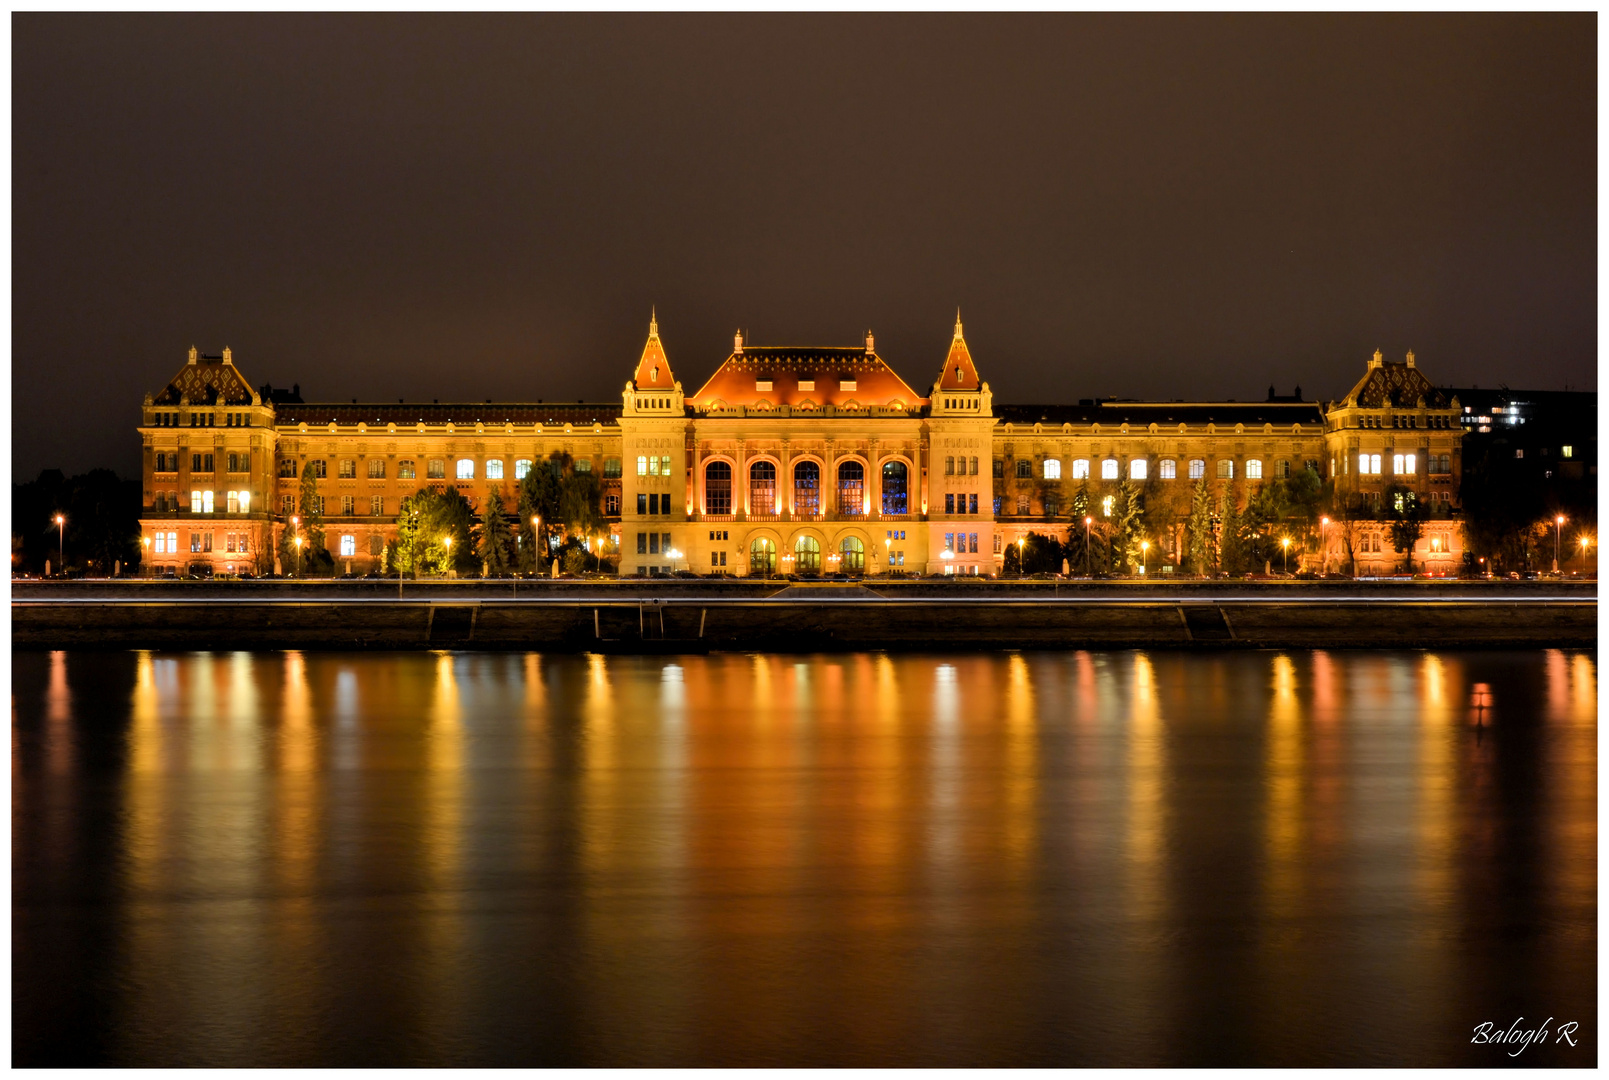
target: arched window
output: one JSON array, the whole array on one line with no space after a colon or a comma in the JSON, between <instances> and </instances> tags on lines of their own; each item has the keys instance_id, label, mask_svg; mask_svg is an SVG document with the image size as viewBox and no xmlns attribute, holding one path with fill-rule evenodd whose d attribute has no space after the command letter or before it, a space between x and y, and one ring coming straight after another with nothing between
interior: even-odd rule
<instances>
[{"instance_id":1,"label":"arched window","mask_svg":"<svg viewBox=\"0 0 1609 1080\"><path fill-rule=\"evenodd\" d=\"M840 571L849 574L863 574L865 567L865 558L864 545L859 538L851 536L844 539L841 544L841 556Z\"/></svg>"},{"instance_id":2,"label":"arched window","mask_svg":"<svg viewBox=\"0 0 1609 1080\"><path fill-rule=\"evenodd\" d=\"M456 463L456 479L461 480L470 480L474 479L475 469L475 462L471 459L459 459Z\"/></svg>"},{"instance_id":3,"label":"arched window","mask_svg":"<svg viewBox=\"0 0 1609 1080\"><path fill-rule=\"evenodd\" d=\"M1188 465L1188 477L1193 480L1205 478L1205 463L1204 459L1190 459Z\"/></svg>"},{"instance_id":4,"label":"arched window","mask_svg":"<svg viewBox=\"0 0 1609 1080\"><path fill-rule=\"evenodd\" d=\"M1143 480L1147 479L1148 470L1147 465L1147 460L1143 458L1131 459L1130 466L1130 480Z\"/></svg>"},{"instance_id":5,"label":"arched window","mask_svg":"<svg viewBox=\"0 0 1609 1080\"><path fill-rule=\"evenodd\" d=\"M769 461L756 461L750 467L750 479L749 512L758 515L775 515L781 511L777 501L776 465Z\"/></svg>"},{"instance_id":6,"label":"arched window","mask_svg":"<svg viewBox=\"0 0 1609 1080\"><path fill-rule=\"evenodd\" d=\"M1246 463L1246 477L1249 479L1263 479L1263 474L1262 460L1257 459L1248 459Z\"/></svg>"},{"instance_id":7,"label":"arched window","mask_svg":"<svg viewBox=\"0 0 1609 1080\"><path fill-rule=\"evenodd\" d=\"M841 515L852 516L863 515L865 511L864 492L864 467L859 461L845 461L838 467L838 511Z\"/></svg>"},{"instance_id":8,"label":"arched window","mask_svg":"<svg viewBox=\"0 0 1609 1080\"><path fill-rule=\"evenodd\" d=\"M706 466L704 491L705 513L713 515L728 515L732 513L732 469L730 463L723 461L713 461Z\"/></svg>"},{"instance_id":9,"label":"arched window","mask_svg":"<svg viewBox=\"0 0 1609 1080\"><path fill-rule=\"evenodd\" d=\"M794 468L794 510L797 514L814 516L820 514L820 470L818 464L812 461L801 461Z\"/></svg>"},{"instance_id":10,"label":"arched window","mask_svg":"<svg viewBox=\"0 0 1609 1080\"><path fill-rule=\"evenodd\" d=\"M1046 458L1043 463L1043 478L1048 480L1061 478L1061 463L1059 459L1053 458Z\"/></svg>"},{"instance_id":11,"label":"arched window","mask_svg":"<svg viewBox=\"0 0 1609 1080\"><path fill-rule=\"evenodd\" d=\"M751 541L749 553L749 572L751 576L760 576L775 573L776 567L776 551L774 543L768 539L760 538Z\"/></svg>"},{"instance_id":12,"label":"arched window","mask_svg":"<svg viewBox=\"0 0 1609 1080\"><path fill-rule=\"evenodd\" d=\"M1101 480L1117 480L1119 477L1119 464L1116 459L1104 459L1101 464Z\"/></svg>"},{"instance_id":13,"label":"arched window","mask_svg":"<svg viewBox=\"0 0 1609 1080\"><path fill-rule=\"evenodd\" d=\"M819 541L813 537L803 536L798 539L795 549L796 561L795 571L802 575L819 575L821 568L821 554Z\"/></svg>"},{"instance_id":14,"label":"arched window","mask_svg":"<svg viewBox=\"0 0 1609 1080\"><path fill-rule=\"evenodd\" d=\"M1159 469L1159 474L1161 479L1172 480L1176 478L1176 462L1171 459L1166 459L1160 462Z\"/></svg>"},{"instance_id":15,"label":"arched window","mask_svg":"<svg viewBox=\"0 0 1609 1080\"><path fill-rule=\"evenodd\" d=\"M1089 476L1089 459L1074 459L1072 469L1072 478L1076 480L1086 480Z\"/></svg>"},{"instance_id":16,"label":"arched window","mask_svg":"<svg viewBox=\"0 0 1609 1080\"><path fill-rule=\"evenodd\" d=\"M906 514L908 510L908 468L902 461L888 461L882 468L882 511L885 515L892 514Z\"/></svg>"}]
</instances>

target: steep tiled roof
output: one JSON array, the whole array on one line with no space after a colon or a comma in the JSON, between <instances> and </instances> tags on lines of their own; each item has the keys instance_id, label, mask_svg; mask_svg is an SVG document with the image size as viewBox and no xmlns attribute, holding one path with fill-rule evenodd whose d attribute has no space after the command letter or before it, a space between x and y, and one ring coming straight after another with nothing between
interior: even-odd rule
<instances>
[{"instance_id":1,"label":"steep tiled roof","mask_svg":"<svg viewBox=\"0 0 1609 1080\"><path fill-rule=\"evenodd\" d=\"M180 404L181 398L194 405L251 405L253 392L249 383L233 365L231 357L225 362L230 350L219 356L200 355L193 347L190 352L190 361L181 369L161 392L153 397L153 404L169 406Z\"/></svg>"},{"instance_id":2,"label":"steep tiled roof","mask_svg":"<svg viewBox=\"0 0 1609 1080\"><path fill-rule=\"evenodd\" d=\"M958 310L952 344L939 379L939 390L980 390L981 383L963 335L960 314Z\"/></svg>"},{"instance_id":3,"label":"steep tiled roof","mask_svg":"<svg viewBox=\"0 0 1609 1080\"><path fill-rule=\"evenodd\" d=\"M637 390L673 390L675 380L658 334L656 315L651 318L649 335L633 378Z\"/></svg>"},{"instance_id":4,"label":"steep tiled roof","mask_svg":"<svg viewBox=\"0 0 1609 1080\"><path fill-rule=\"evenodd\" d=\"M1086 426L1098 423L1108 428L1127 423L1132 428L1157 424L1160 428L1184 423L1192 426L1244 424L1249 427L1272 424L1277 428L1299 423L1322 429L1324 420L1323 408L1318 403L1258 402L1148 402L1103 401L1082 405L993 405L996 423L1030 427L1036 423L1057 427L1066 424Z\"/></svg>"},{"instance_id":5,"label":"steep tiled roof","mask_svg":"<svg viewBox=\"0 0 1609 1080\"><path fill-rule=\"evenodd\" d=\"M916 393L879 356L863 347L746 347L730 355L697 393L688 400L700 412L723 406L744 406L751 409L789 405L796 409L820 408L830 404L840 409L899 406L907 410L927 406L927 399ZM770 389L760 389L768 381Z\"/></svg>"},{"instance_id":6,"label":"steep tiled roof","mask_svg":"<svg viewBox=\"0 0 1609 1080\"><path fill-rule=\"evenodd\" d=\"M399 427L414 426L421 422L434 427L448 423L471 426L480 423L491 426L504 424L589 427L597 424L614 425L622 411L622 404L618 401L611 403L389 403L299 403L276 406L276 425L327 425L332 422L345 426L361 423L381 427L395 422Z\"/></svg>"},{"instance_id":7,"label":"steep tiled roof","mask_svg":"<svg viewBox=\"0 0 1609 1080\"><path fill-rule=\"evenodd\" d=\"M1398 407L1403 408L1417 408L1421 399L1425 408L1447 408L1450 404L1450 395L1430 382L1416 366L1411 351L1404 363L1385 362L1379 351L1363 377L1346 396L1347 401L1366 408Z\"/></svg>"}]
</instances>

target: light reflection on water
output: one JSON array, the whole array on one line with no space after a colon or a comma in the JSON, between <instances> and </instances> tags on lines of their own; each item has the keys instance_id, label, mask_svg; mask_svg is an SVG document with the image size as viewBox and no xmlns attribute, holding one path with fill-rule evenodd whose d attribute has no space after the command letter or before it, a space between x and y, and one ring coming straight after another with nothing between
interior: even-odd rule
<instances>
[{"instance_id":1,"label":"light reflection on water","mask_svg":"<svg viewBox=\"0 0 1609 1080\"><path fill-rule=\"evenodd\" d=\"M1580 1018L1582 1046L1532 1048L1521 1063L1595 1063L1597 669L1592 653L1519 653L1108 653L621 658L490 654L15 654L13 731L14 1031L17 1064L1502 1064L1498 1050L1469 1046L1469 1030L1484 1020ZM1476 682L1492 688L1489 708L1471 707Z\"/></svg>"}]
</instances>

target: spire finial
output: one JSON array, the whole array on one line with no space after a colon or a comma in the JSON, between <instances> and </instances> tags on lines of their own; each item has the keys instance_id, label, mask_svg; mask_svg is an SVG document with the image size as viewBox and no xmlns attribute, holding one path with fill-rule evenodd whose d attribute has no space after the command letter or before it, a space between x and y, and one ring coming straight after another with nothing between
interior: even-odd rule
<instances>
[{"instance_id":1,"label":"spire finial","mask_svg":"<svg viewBox=\"0 0 1609 1080\"><path fill-rule=\"evenodd\" d=\"M658 332L657 327L657 312L655 306L651 306L650 336L657 336Z\"/></svg>"},{"instance_id":2,"label":"spire finial","mask_svg":"<svg viewBox=\"0 0 1609 1080\"><path fill-rule=\"evenodd\" d=\"M963 337L961 313L958 305L954 334L955 338L959 339Z\"/></svg>"}]
</instances>

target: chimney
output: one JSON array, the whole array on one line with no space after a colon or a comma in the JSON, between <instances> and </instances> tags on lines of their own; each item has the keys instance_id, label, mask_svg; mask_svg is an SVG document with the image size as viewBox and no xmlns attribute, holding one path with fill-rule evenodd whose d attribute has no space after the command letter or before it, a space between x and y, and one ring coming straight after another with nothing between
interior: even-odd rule
<instances>
[{"instance_id":1,"label":"chimney","mask_svg":"<svg viewBox=\"0 0 1609 1080\"><path fill-rule=\"evenodd\" d=\"M873 355L875 351L874 346L874 338L870 329L868 329L865 340L866 344L866 353L868 356Z\"/></svg>"},{"instance_id":2,"label":"chimney","mask_svg":"<svg viewBox=\"0 0 1609 1080\"><path fill-rule=\"evenodd\" d=\"M743 355L743 336L740 329L734 334L734 354L739 356Z\"/></svg>"}]
</instances>

